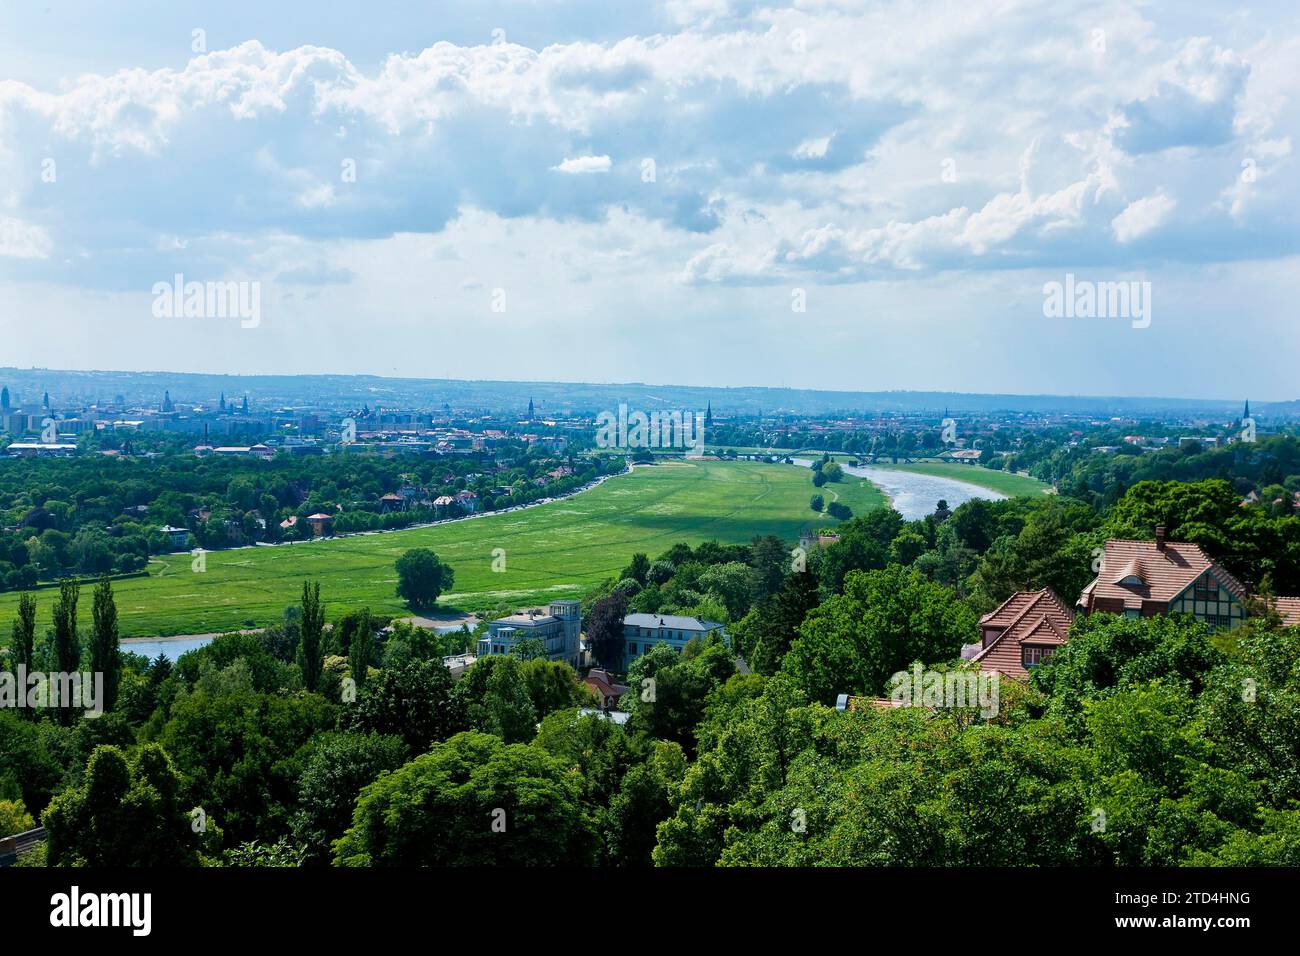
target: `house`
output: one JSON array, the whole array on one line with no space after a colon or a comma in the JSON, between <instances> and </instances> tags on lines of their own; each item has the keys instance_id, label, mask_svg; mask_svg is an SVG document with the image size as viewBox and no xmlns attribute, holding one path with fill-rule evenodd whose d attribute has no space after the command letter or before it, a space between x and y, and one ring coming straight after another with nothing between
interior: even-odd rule
<instances>
[{"instance_id":1,"label":"house","mask_svg":"<svg viewBox=\"0 0 1300 956\"><path fill-rule=\"evenodd\" d=\"M187 547L190 531L186 528L180 528L167 525L160 529L163 534L167 535L169 543L169 547L173 550L183 550Z\"/></svg>"},{"instance_id":2,"label":"house","mask_svg":"<svg viewBox=\"0 0 1300 956\"><path fill-rule=\"evenodd\" d=\"M479 503L478 495L471 491L460 491L453 497L456 504L468 513L473 513L477 511Z\"/></svg>"},{"instance_id":3,"label":"house","mask_svg":"<svg viewBox=\"0 0 1300 956\"><path fill-rule=\"evenodd\" d=\"M979 622L981 641L963 649L962 656L979 665L981 670L1023 680L1028 678L1031 669L1047 659L1068 640L1068 633L1075 614L1049 587L1035 592L1016 592L996 609L982 617Z\"/></svg>"},{"instance_id":4,"label":"house","mask_svg":"<svg viewBox=\"0 0 1300 956\"><path fill-rule=\"evenodd\" d=\"M1108 540L1105 544L1098 577L1085 587L1077 603L1085 615L1097 611L1140 617L1179 612L1188 613L1213 627L1233 627L1243 622L1246 615L1245 602L1249 595L1244 585L1212 559L1197 544L1167 541L1164 526L1156 527L1156 540Z\"/></svg>"},{"instance_id":5,"label":"house","mask_svg":"<svg viewBox=\"0 0 1300 956\"><path fill-rule=\"evenodd\" d=\"M279 523L280 528L286 530L293 528L298 524L298 517L295 515L291 515Z\"/></svg>"},{"instance_id":6,"label":"house","mask_svg":"<svg viewBox=\"0 0 1300 956\"><path fill-rule=\"evenodd\" d=\"M497 654L511 654L518 643L533 638L542 642L546 655L551 661L564 661L577 668L579 657L579 641L581 629L581 603L576 600L558 600L550 604L548 614L540 609L523 611L489 622L488 631L477 643L477 656L482 657Z\"/></svg>"},{"instance_id":7,"label":"house","mask_svg":"<svg viewBox=\"0 0 1300 956\"><path fill-rule=\"evenodd\" d=\"M386 513L403 510L407 501L403 496L393 493L389 493L384 495L380 498L381 512Z\"/></svg>"},{"instance_id":8,"label":"house","mask_svg":"<svg viewBox=\"0 0 1300 956\"><path fill-rule=\"evenodd\" d=\"M310 527L314 537L320 537L328 535L332 530L332 516L322 513L317 513L307 517L305 520Z\"/></svg>"},{"instance_id":9,"label":"house","mask_svg":"<svg viewBox=\"0 0 1300 956\"><path fill-rule=\"evenodd\" d=\"M582 682L596 694L601 709L607 711L617 709L619 700L630 688L626 685L616 683L608 672L602 669L593 668Z\"/></svg>"},{"instance_id":10,"label":"house","mask_svg":"<svg viewBox=\"0 0 1300 956\"><path fill-rule=\"evenodd\" d=\"M716 633L725 641L729 641L723 624L689 616L634 613L624 617L625 650L622 670L626 671L633 660L660 644L667 644L679 653L690 640Z\"/></svg>"},{"instance_id":11,"label":"house","mask_svg":"<svg viewBox=\"0 0 1300 956\"><path fill-rule=\"evenodd\" d=\"M248 452L250 456L262 460L270 460L274 457L275 453L274 449L264 444L257 444L250 447Z\"/></svg>"}]
</instances>

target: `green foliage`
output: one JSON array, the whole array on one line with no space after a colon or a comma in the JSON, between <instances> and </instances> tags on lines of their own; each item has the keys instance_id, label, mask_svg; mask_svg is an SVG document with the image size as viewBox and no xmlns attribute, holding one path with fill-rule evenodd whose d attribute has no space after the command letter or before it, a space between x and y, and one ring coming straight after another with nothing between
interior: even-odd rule
<instances>
[{"instance_id":1,"label":"green foliage","mask_svg":"<svg viewBox=\"0 0 1300 956\"><path fill-rule=\"evenodd\" d=\"M0 799L0 838L27 831L35 828L35 822L22 803L18 801Z\"/></svg>"},{"instance_id":2,"label":"green foliage","mask_svg":"<svg viewBox=\"0 0 1300 956\"><path fill-rule=\"evenodd\" d=\"M335 727L338 708L314 693L288 697L258 693L247 685L216 682L208 687L201 680L194 690L178 697L158 738L179 771L190 806L199 806L220 820L233 841L240 842L286 834L296 802L297 783L306 746L318 734ZM238 662L226 670L240 670Z\"/></svg>"},{"instance_id":3,"label":"green foliage","mask_svg":"<svg viewBox=\"0 0 1300 956\"><path fill-rule=\"evenodd\" d=\"M303 581L302 589L298 659L306 689L311 692L319 690L324 656L324 632L325 615L320 599L320 583Z\"/></svg>"},{"instance_id":4,"label":"green foliage","mask_svg":"<svg viewBox=\"0 0 1300 956\"><path fill-rule=\"evenodd\" d=\"M967 605L955 599L950 589L926 579L918 572L891 565L882 571L848 572L843 593L832 598L809 614L781 667L811 700L829 703L840 693L882 695L890 676L915 662L936 663L958 658L962 644L972 641L977 633L975 615Z\"/></svg>"},{"instance_id":5,"label":"green foliage","mask_svg":"<svg viewBox=\"0 0 1300 956\"><path fill-rule=\"evenodd\" d=\"M158 746L144 746L129 764L123 752L114 747L100 747L91 755L82 785L57 796L43 815L42 822L48 829L47 861L50 866L138 867L197 866L199 843L181 795L181 783L166 754Z\"/></svg>"},{"instance_id":6,"label":"green foliage","mask_svg":"<svg viewBox=\"0 0 1300 956\"><path fill-rule=\"evenodd\" d=\"M414 607L434 607L440 595L454 586L454 572L450 565L444 564L435 552L427 548L415 548L407 551L395 562L398 578L397 595Z\"/></svg>"},{"instance_id":7,"label":"green foliage","mask_svg":"<svg viewBox=\"0 0 1300 956\"><path fill-rule=\"evenodd\" d=\"M357 804L352 826L336 847L336 862L348 866L537 866L580 865L594 862L598 845L594 828L582 805L580 783L562 762L535 746L504 743L494 735L470 732L458 735L366 788Z\"/></svg>"},{"instance_id":8,"label":"green foliage","mask_svg":"<svg viewBox=\"0 0 1300 956\"><path fill-rule=\"evenodd\" d=\"M448 738L466 728L462 698L455 693L456 683L440 661L414 660L396 667L384 667L376 680L368 683L353 704L345 706L344 721L348 727L362 733L399 736L412 754L423 753L434 743Z\"/></svg>"},{"instance_id":9,"label":"green foliage","mask_svg":"<svg viewBox=\"0 0 1300 956\"><path fill-rule=\"evenodd\" d=\"M354 805L363 788L378 779L382 773L395 770L406 762L408 749L400 737L375 734L342 733L329 735L318 742L298 782L300 791L297 811L293 820L293 838L301 853L302 862L307 865L328 865L332 858L332 843L343 835L351 822Z\"/></svg>"},{"instance_id":10,"label":"green foliage","mask_svg":"<svg viewBox=\"0 0 1300 956\"><path fill-rule=\"evenodd\" d=\"M117 610L110 581L105 577L98 583L93 596L93 625L91 639L91 672L103 675L103 695L102 706L105 712L110 712L116 708L121 668L117 619Z\"/></svg>"}]
</instances>

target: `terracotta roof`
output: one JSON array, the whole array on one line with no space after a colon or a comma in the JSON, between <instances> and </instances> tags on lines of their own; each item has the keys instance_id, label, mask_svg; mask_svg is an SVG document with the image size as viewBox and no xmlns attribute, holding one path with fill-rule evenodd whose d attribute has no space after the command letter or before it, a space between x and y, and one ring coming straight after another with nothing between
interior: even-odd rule
<instances>
[{"instance_id":1,"label":"terracotta roof","mask_svg":"<svg viewBox=\"0 0 1300 956\"><path fill-rule=\"evenodd\" d=\"M1016 592L996 610L980 619L981 629L1000 628L1000 632L971 659L987 671L996 671L1016 678L1024 678L1029 675L1021 662L1021 644L1056 647L1066 643L1074 614L1049 587L1036 592Z\"/></svg>"},{"instance_id":2,"label":"terracotta roof","mask_svg":"<svg viewBox=\"0 0 1300 956\"><path fill-rule=\"evenodd\" d=\"M1272 601L1273 608L1281 615L1285 626L1300 626L1300 597L1292 596L1277 596Z\"/></svg>"},{"instance_id":3,"label":"terracotta roof","mask_svg":"<svg viewBox=\"0 0 1300 956\"><path fill-rule=\"evenodd\" d=\"M1128 610L1139 611L1157 604L1160 611L1207 570L1212 570L1222 585L1240 600L1247 596L1247 589L1233 576L1214 561L1195 543L1166 541L1162 550L1154 540L1113 540L1106 541L1099 576L1084 589L1078 604L1086 609L1119 613ZM1137 578L1139 583L1120 584L1129 577Z\"/></svg>"}]
</instances>

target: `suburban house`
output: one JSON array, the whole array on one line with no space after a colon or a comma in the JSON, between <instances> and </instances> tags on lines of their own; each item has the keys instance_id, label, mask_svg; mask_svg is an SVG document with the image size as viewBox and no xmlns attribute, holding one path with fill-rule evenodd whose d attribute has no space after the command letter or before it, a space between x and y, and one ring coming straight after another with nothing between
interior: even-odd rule
<instances>
[{"instance_id":1,"label":"suburban house","mask_svg":"<svg viewBox=\"0 0 1300 956\"><path fill-rule=\"evenodd\" d=\"M1099 575L1082 592L1077 604L1085 614L1100 611L1132 617L1144 617L1177 612L1187 613L1214 627L1234 627L1246 618L1245 601L1249 595L1244 585L1214 561L1197 544L1167 541L1164 527L1157 527L1155 541L1131 540L1108 540L1105 544Z\"/></svg>"},{"instance_id":2,"label":"suburban house","mask_svg":"<svg viewBox=\"0 0 1300 956\"><path fill-rule=\"evenodd\" d=\"M1246 602L1251 596L1244 585L1194 543L1168 541L1163 527L1157 527L1155 540L1106 540L1097 577L1084 588L1076 605L1083 614L1102 612L1135 618L1185 612L1212 628L1232 628L1246 621ZM980 619L981 641L963 648L962 656L986 670L1021 679L1065 642L1075 614L1049 589L1012 594L999 608ZM1277 596L1268 601L1287 626L1300 626L1300 596Z\"/></svg>"},{"instance_id":3,"label":"suburban house","mask_svg":"<svg viewBox=\"0 0 1300 956\"><path fill-rule=\"evenodd\" d=\"M478 496L475 492L469 491L460 491L454 497L455 503L465 511L471 514L477 511L479 504Z\"/></svg>"},{"instance_id":4,"label":"suburban house","mask_svg":"<svg viewBox=\"0 0 1300 956\"><path fill-rule=\"evenodd\" d=\"M595 693L601 710L608 711L617 709L619 700L630 688L626 685L617 683L607 671L599 668L592 668L582 682Z\"/></svg>"},{"instance_id":5,"label":"suburban house","mask_svg":"<svg viewBox=\"0 0 1300 956\"><path fill-rule=\"evenodd\" d=\"M622 670L626 671L633 660L660 644L667 644L680 652L691 639L704 637L715 632L727 642L728 638L722 624L693 617L642 613L633 613L624 617L625 652Z\"/></svg>"},{"instance_id":6,"label":"suburban house","mask_svg":"<svg viewBox=\"0 0 1300 956\"><path fill-rule=\"evenodd\" d=\"M962 656L978 664L981 670L1026 680L1031 669L1050 657L1055 649L1066 642L1075 615L1049 587L1036 592L1016 592L996 609L982 617L979 622L981 641L963 648Z\"/></svg>"},{"instance_id":7,"label":"suburban house","mask_svg":"<svg viewBox=\"0 0 1300 956\"><path fill-rule=\"evenodd\" d=\"M497 654L511 654L518 643L532 638L542 641L547 657L553 661L564 661L577 668L579 661L579 641L581 629L581 603L576 600L558 600L550 604L548 614L539 609L524 611L489 622L488 631L477 643L477 656L482 657Z\"/></svg>"}]
</instances>

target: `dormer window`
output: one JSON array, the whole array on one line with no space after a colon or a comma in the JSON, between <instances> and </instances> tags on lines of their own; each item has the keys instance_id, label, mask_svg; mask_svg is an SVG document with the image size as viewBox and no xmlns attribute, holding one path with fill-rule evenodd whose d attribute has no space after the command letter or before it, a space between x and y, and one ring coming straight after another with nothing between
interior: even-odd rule
<instances>
[{"instance_id":1,"label":"dormer window","mask_svg":"<svg viewBox=\"0 0 1300 956\"><path fill-rule=\"evenodd\" d=\"M1141 586L1145 583L1136 575L1130 574L1120 579L1119 584L1131 586Z\"/></svg>"}]
</instances>

